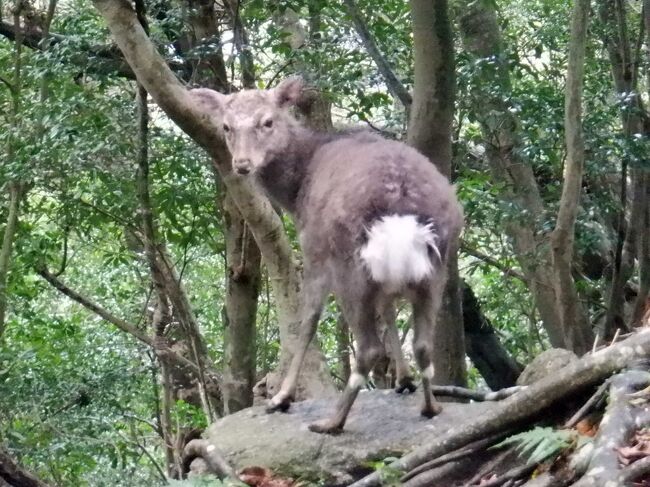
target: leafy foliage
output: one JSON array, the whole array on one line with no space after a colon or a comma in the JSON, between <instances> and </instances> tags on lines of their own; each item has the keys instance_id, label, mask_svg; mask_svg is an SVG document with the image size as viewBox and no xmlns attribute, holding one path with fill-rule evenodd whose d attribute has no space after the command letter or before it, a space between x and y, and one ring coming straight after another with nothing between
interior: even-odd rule
<instances>
[{"instance_id":1,"label":"leafy foliage","mask_svg":"<svg viewBox=\"0 0 650 487\"><path fill-rule=\"evenodd\" d=\"M154 485L161 481L158 469L166 462L159 432L161 387L158 364L151 350L56 292L35 271L44 265L75 290L150 335L152 293L151 277L137 233L143 224L136 192L137 123L135 105L136 84L127 76L103 21L88 0L73 0L57 4L49 47L22 48L18 72L16 42L0 37L0 236L4 235L9 209L8 188L17 181L26 184L6 287L8 300L6 330L0 338L0 440L34 472L58 485ZM523 162L531 167L545 207L535 228L545 246L555 221L565 160L563 119L569 4L558 0L508 0L497 4L504 59L473 59L458 37L456 44L457 103L454 126L454 175L467 220L460 260L461 273L480 299L481 307L511 354L524 363L549 345L528 283L516 277L522 271L513 241L507 236L509 226L532 217L509 197L511 182L496 180L488 170L482 122L496 120L496 115L473 101L473 90L504 100L517 117ZM342 2L316 0L240 1L240 14L259 87L271 86L288 73L299 72L324 91L336 125L359 123L403 140L409 113L393 99L355 30ZM225 249L222 185L204 154L150 103L150 191L159 237L175 264L206 343L209 360L220 371L225 368L223 310L228 272ZM627 111L629 94L615 96L602 19L594 15L586 59L584 131L587 156L576 234L575 280L593 322L602 314L618 237L621 165L648 169L648 134L624 134L620 114ZM230 13L218 9L212 12L218 35L202 36L207 18L194 2L153 0L146 2L152 39L186 84L215 79L222 68L227 83L241 87L241 70ZM408 2L392 0L358 1L372 35L399 80L410 90L413 84L412 31ZM275 368L280 349L273 293L264 270L257 312L257 379ZM502 445L516 444L533 462L552 457L578 440L571 433L540 428L508 438ZM332 303L325 311L318 339L333 371L338 367L337 309ZM201 408L180 398L171 406L172 421L184 427L204 427L206 420ZM502 60L511 76L508 83L483 83ZM449 2L456 31L470 2ZM630 9L629 36L640 36L637 10ZM3 21L9 22L17 1L1 3ZM285 217L285 227L295 249L299 248L294 224ZM196 479L175 485L223 485L215 479ZM408 317L401 313L401 334L408 333ZM43 21L39 5L32 5L38 15L22 22ZM637 61L640 73L648 69L646 56ZM648 79L639 79L639 92L647 92ZM473 382L479 382L477 371L470 371Z\"/></svg>"}]
</instances>

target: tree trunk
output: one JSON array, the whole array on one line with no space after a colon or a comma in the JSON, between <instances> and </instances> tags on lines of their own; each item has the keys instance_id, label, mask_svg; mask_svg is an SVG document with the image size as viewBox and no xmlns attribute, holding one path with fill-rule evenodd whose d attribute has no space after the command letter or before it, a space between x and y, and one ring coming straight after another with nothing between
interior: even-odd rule
<instances>
[{"instance_id":1,"label":"tree trunk","mask_svg":"<svg viewBox=\"0 0 650 487\"><path fill-rule=\"evenodd\" d=\"M504 229L512 240L515 254L521 266L552 345L556 347L566 347L566 342L554 290L551 268L552 259L542 231L538 226L544 215L544 205L530 164L523 160L521 142L518 132L518 122L507 100L507 95L512 90L507 65L503 60L502 42L494 4L490 2L465 2L464 7L465 12L460 20L461 32L467 52L479 60L492 59L491 63L481 63L480 79L473 81L472 96L474 102L483 106L481 112L487 114L480 122L485 142L487 160L495 179L503 184L503 198L508 200L524 214L525 218L513 218Z\"/></svg>"},{"instance_id":2,"label":"tree trunk","mask_svg":"<svg viewBox=\"0 0 650 487\"><path fill-rule=\"evenodd\" d=\"M16 178L8 182L7 187L9 191L9 204L7 220L5 227L0 250L0 343L3 338L6 325L6 317L8 297L7 292L7 283L13 249L13 245L18 224L20 205L24 190L23 184ZM13 158L16 141L16 136L20 122L20 103L22 79L22 50L23 36L20 27L21 6L17 5L14 10L14 28L16 32L14 54L14 65L13 82L10 87L12 99L11 110L9 117L10 131L7 146L7 155L9 159Z\"/></svg>"},{"instance_id":3,"label":"tree trunk","mask_svg":"<svg viewBox=\"0 0 650 487\"><path fill-rule=\"evenodd\" d=\"M6 325L6 317L8 297L7 288L8 275L11 264L11 259L14 241L18 224L20 205L23 191L21 183L9 183L9 206L7 220L4 230L0 252L0 342L3 338Z\"/></svg>"},{"instance_id":4,"label":"tree trunk","mask_svg":"<svg viewBox=\"0 0 650 487\"><path fill-rule=\"evenodd\" d=\"M225 307L225 345L223 391L225 414L230 414L253 404L253 387L255 382L256 360L256 327L257 301L260 289L260 252L250 232L231 198L227 196L223 200L224 230L226 247L227 273Z\"/></svg>"},{"instance_id":5,"label":"tree trunk","mask_svg":"<svg viewBox=\"0 0 650 487\"><path fill-rule=\"evenodd\" d=\"M229 155L222 138L215 135L219 133L219 126L212 113L206 113L199 107L186 89L176 78L155 49L138 24L131 6L127 0L95 0L94 4L106 20L114 38L140 81L158 104L174 122L208 152L230 195L245 219L259 247L274 288L282 346L281 363L287 364L297 341L299 325L298 311L301 278L288 240L281 221L267 198L259 194L251 182L236 176L231 171ZM301 391L304 395L315 397L330 393L333 387L323 356L313 346L308 352L301 375L302 383Z\"/></svg>"},{"instance_id":6,"label":"tree trunk","mask_svg":"<svg viewBox=\"0 0 650 487\"><path fill-rule=\"evenodd\" d=\"M516 385L516 381L522 370L522 366L513 359L502 345L489 320L482 314L479 303L471 287L463 282L462 289L462 305L466 352L490 388L496 391Z\"/></svg>"},{"instance_id":7,"label":"tree trunk","mask_svg":"<svg viewBox=\"0 0 650 487\"><path fill-rule=\"evenodd\" d=\"M601 2L599 11L601 20L604 25L603 41L608 51L614 83L614 88L619 98L623 100L621 114L624 137L633 145L637 134L648 133L643 120L647 118L638 89L638 68L641 63L633 60L626 20L627 13L624 2L617 0L608 0ZM620 242L617 246L612 277L609 290L605 323L605 336L612 336L616 329L625 325L624 304L624 288L633 274L635 257L639 242L638 222L642 221L647 203L647 180L644 176L644 170L640 168L630 169L631 183L631 202L629 214L626 210L627 202L626 177L628 161L622 160L621 207L619 211L618 231Z\"/></svg>"},{"instance_id":8,"label":"tree trunk","mask_svg":"<svg viewBox=\"0 0 650 487\"><path fill-rule=\"evenodd\" d=\"M584 161L584 139L582 125L582 94L584 82L584 63L590 5L590 0L575 0L571 23L571 35L569 47L565 98L565 135L567 154L562 192L555 229L551 236L555 292L567 347L581 355L590 349L593 339L590 324L577 292L572 274L575 226L581 195Z\"/></svg>"},{"instance_id":9,"label":"tree trunk","mask_svg":"<svg viewBox=\"0 0 650 487\"><path fill-rule=\"evenodd\" d=\"M414 45L415 78L411 115L408 132L408 142L431 160L446 177L451 177L452 151L451 141L455 94L455 84L453 39L446 0L410 0ZM434 333L433 363L435 372L434 382L440 384L464 385L466 381L465 372L463 329L456 248L451 248L447 271L448 277L443 304Z\"/></svg>"},{"instance_id":10,"label":"tree trunk","mask_svg":"<svg viewBox=\"0 0 650 487\"><path fill-rule=\"evenodd\" d=\"M226 192L220 200L223 216L223 228L226 252L226 292L223 318L225 334L223 394L225 414L231 414L253 404L253 388L256 377L256 328L257 306L261 280L261 254L253 236L232 198ZM255 88L255 77L254 64L248 46L248 38L239 14L240 2L229 2L230 23L234 34L234 44L239 57L243 87L249 89ZM214 171L216 187L220 186L218 173ZM226 87L217 87L223 91Z\"/></svg>"},{"instance_id":11,"label":"tree trunk","mask_svg":"<svg viewBox=\"0 0 650 487\"><path fill-rule=\"evenodd\" d=\"M373 60L386 83L388 89L395 98L399 100L408 112L413 101L411 95L400 80L396 76L385 57L381 53L377 45L367 26L362 14L354 0L344 0L343 2L353 22L356 31L367 52Z\"/></svg>"}]
</instances>

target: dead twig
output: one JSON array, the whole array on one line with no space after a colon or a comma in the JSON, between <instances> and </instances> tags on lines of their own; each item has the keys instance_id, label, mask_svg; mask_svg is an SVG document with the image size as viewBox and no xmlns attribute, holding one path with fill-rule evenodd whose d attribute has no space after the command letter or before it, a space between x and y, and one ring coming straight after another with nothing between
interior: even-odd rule
<instances>
[{"instance_id":1,"label":"dead twig","mask_svg":"<svg viewBox=\"0 0 650 487\"><path fill-rule=\"evenodd\" d=\"M221 479L228 477L234 479L238 479L235 469L226 461L224 456L218 448L204 439L194 439L187 443L183 451L183 473L187 473L192 461L197 458L202 458L206 463L211 472L218 476Z\"/></svg>"},{"instance_id":2,"label":"dead twig","mask_svg":"<svg viewBox=\"0 0 650 487\"><path fill-rule=\"evenodd\" d=\"M610 380L608 379L600 385L596 391L582 407L565 423L564 428L572 428L582 419L603 399L610 384Z\"/></svg>"},{"instance_id":3,"label":"dead twig","mask_svg":"<svg viewBox=\"0 0 650 487\"><path fill-rule=\"evenodd\" d=\"M527 386L515 386L495 391L479 391L456 386L432 386L432 393L435 395L453 397L472 400L481 402L486 401L496 401L507 398L520 391L524 390Z\"/></svg>"},{"instance_id":4,"label":"dead twig","mask_svg":"<svg viewBox=\"0 0 650 487\"><path fill-rule=\"evenodd\" d=\"M460 450L455 451L432 460L421 465L412 470L403 476L399 481L403 483L419 475L424 472L450 462L458 460L490 446L510 434L510 430L489 437L471 444Z\"/></svg>"}]
</instances>

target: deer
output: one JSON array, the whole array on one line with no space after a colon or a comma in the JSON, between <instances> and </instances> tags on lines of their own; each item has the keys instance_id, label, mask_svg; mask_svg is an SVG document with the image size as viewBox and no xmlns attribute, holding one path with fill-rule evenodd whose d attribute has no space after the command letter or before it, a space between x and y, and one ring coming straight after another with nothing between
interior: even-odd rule
<instances>
[{"instance_id":1,"label":"deer","mask_svg":"<svg viewBox=\"0 0 650 487\"><path fill-rule=\"evenodd\" d=\"M302 312L298 342L285 377L277 394L270 399L267 412L287 411L294 398L301 366L308 347L314 337L326 298L332 293L350 327L357 346L355 366L332 415L308 425L311 432L335 434L342 431L351 408L375 363L386 353L379 331L385 328L388 347L397 363L396 390L413 392L416 388L402 352L395 322L394 301L405 298L412 306L414 356L420 371L424 398L421 414L430 419L442 410L432 393L433 367L433 333L445 286L449 254L456 251L463 224L463 213L454 188L429 159L405 143L388 139L367 130L345 130L338 133L322 133L303 126L289 110L298 103L305 83L299 76L285 79L271 90L244 90L227 95L205 88L190 90L192 98L219 123L232 158L232 171L239 177L252 178L270 199L290 213L296 224L303 256Z\"/></svg>"}]
</instances>

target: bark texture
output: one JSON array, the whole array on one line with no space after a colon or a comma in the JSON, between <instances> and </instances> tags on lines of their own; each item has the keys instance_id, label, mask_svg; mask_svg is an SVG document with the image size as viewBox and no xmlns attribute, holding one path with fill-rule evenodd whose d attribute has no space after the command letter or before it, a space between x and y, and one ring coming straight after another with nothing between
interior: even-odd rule
<instances>
[{"instance_id":1,"label":"bark texture","mask_svg":"<svg viewBox=\"0 0 650 487\"><path fill-rule=\"evenodd\" d=\"M582 124L582 96L584 81L584 63L590 7L590 0L576 0L573 7L565 95L565 141L567 152L562 193L555 228L551 235L554 280L555 290L563 332L567 347L577 353L586 353L593 342L593 336L586 311L583 307L577 292L572 274L575 234L575 225L579 209L584 167L584 138Z\"/></svg>"},{"instance_id":2,"label":"bark texture","mask_svg":"<svg viewBox=\"0 0 650 487\"><path fill-rule=\"evenodd\" d=\"M7 288L8 275L10 268L14 241L18 225L20 205L23 191L21 183L11 182L8 184L9 196L9 205L7 219L4 229L0 251L0 341L3 337L6 325L6 317L8 297Z\"/></svg>"},{"instance_id":3,"label":"bark texture","mask_svg":"<svg viewBox=\"0 0 650 487\"><path fill-rule=\"evenodd\" d=\"M453 38L446 0L410 0L413 30L415 72L413 98L408 133L408 143L430 159L443 174L451 179L452 149L452 129L455 95L455 78ZM448 278L441 310L434 332L434 342L433 363L435 372L434 383L464 385L466 380L464 356L465 352L457 258L457 249L450 249L447 271Z\"/></svg>"}]
</instances>

